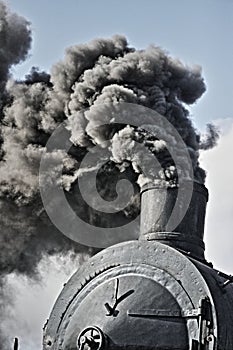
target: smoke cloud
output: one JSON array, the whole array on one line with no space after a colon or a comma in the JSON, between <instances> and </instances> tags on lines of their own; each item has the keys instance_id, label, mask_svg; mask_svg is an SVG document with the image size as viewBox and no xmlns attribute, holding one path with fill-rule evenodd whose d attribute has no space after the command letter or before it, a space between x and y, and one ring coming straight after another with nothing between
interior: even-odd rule
<instances>
[{"instance_id":1,"label":"smoke cloud","mask_svg":"<svg viewBox=\"0 0 233 350\"><path fill-rule=\"evenodd\" d=\"M31 45L31 32L29 27L29 23L23 18L15 14L10 12L6 5L1 1L0 4L0 44L1 42L0 59L1 64L0 67L0 91L3 95L5 84L9 76L9 71L11 66L16 64L24 60L27 56L28 51ZM3 97L1 94L1 104Z\"/></svg>"},{"instance_id":2,"label":"smoke cloud","mask_svg":"<svg viewBox=\"0 0 233 350\"><path fill-rule=\"evenodd\" d=\"M206 149L216 144L217 134L213 126L208 127L208 134L204 141L193 126L186 106L197 101L206 90L199 66L189 67L171 57L159 47L151 46L144 50L137 50L129 46L125 37L117 35L109 39L98 39L86 44L70 47L66 51L64 60L54 65L50 74L39 71L35 66L23 81L15 81L9 74L11 66L18 63L26 58L31 44L31 33L29 23L21 17L11 13L4 3L0 1L0 39L1 43L0 58L0 131L1 137L0 160L0 194L1 222L0 243L1 247L0 260L0 290L2 290L4 276L12 272L25 274L32 278L36 275L38 263L47 255L65 254L72 249L76 253L94 253L90 249L77 244L65 237L55 228L46 215L40 196L38 175L41 157L46 148L46 144L50 136L60 123L66 121L67 127L65 134L59 137L69 140L70 148L68 154L59 146L48 154L48 164L54 164L53 172L58 173L63 168L63 177L62 181L68 200L80 217L94 225L111 226L113 217L109 214L104 215L92 210L82 199L77 187L77 178L84 175L79 168L80 163L85 155L96 145L101 145L108 141L108 148L111 153L111 159L100 169L97 181L97 187L102 197L110 201L116 197L115 185L119 179L129 178L134 185L135 192L131 202L126 209L117 214L119 221L136 217L140 208L138 195L141 175L136 144L141 143L157 156L164 170L155 176L171 183L176 181L177 173L168 151L165 141L157 138L155 129L150 133L141 128L136 128L130 125L116 125L111 120L106 104L116 105L120 102L127 102L145 106L161 114L177 129L188 148L193 166L195 178L204 183L205 171L200 168L198 158L200 149ZM106 127L97 128L98 124L106 122ZM57 159L61 165L57 167Z\"/></svg>"},{"instance_id":3,"label":"smoke cloud","mask_svg":"<svg viewBox=\"0 0 233 350\"><path fill-rule=\"evenodd\" d=\"M207 130L206 134L201 137L200 149L207 150L212 148L217 145L217 141L219 138L220 132L216 125L211 124L207 124Z\"/></svg>"}]
</instances>

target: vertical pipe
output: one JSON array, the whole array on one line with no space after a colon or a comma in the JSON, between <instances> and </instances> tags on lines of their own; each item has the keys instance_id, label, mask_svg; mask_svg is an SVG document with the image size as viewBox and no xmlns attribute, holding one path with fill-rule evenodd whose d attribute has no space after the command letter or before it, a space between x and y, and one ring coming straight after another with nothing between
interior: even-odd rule
<instances>
[{"instance_id":1,"label":"vertical pipe","mask_svg":"<svg viewBox=\"0 0 233 350\"><path fill-rule=\"evenodd\" d=\"M166 187L164 186L151 184L142 189L141 198L141 216L140 239L149 240L158 240L175 248L183 251L192 256L201 260L204 260L204 252L205 248L203 240L206 206L208 199L208 191L204 185L194 181L191 199L187 211L177 226L171 232L166 229L169 219L176 204L176 200L178 193L178 187ZM184 209L181 204L178 209L178 214Z\"/></svg>"}]
</instances>

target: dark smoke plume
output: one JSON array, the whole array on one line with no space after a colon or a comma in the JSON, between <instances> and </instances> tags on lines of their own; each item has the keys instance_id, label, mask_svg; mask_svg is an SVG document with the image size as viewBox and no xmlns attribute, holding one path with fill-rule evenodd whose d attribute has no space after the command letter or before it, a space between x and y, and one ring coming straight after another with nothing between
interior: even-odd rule
<instances>
[{"instance_id":1,"label":"dark smoke plume","mask_svg":"<svg viewBox=\"0 0 233 350\"><path fill-rule=\"evenodd\" d=\"M25 59L31 46L31 32L29 22L23 18L11 12L4 3L0 1L0 124L0 213L0 245L1 249L0 256L0 303L1 325L4 319L6 308L10 301L8 297L9 291L5 289L5 275L12 272L25 274L34 279L37 274L37 266L44 254L59 254L72 249L77 252L85 250L74 245L54 228L44 214L40 215L42 204L38 195L38 178L39 152L34 156L26 156L27 152L31 153L39 149L39 144L43 136L43 129L36 138L33 128L37 129L37 122L32 118L30 121L31 106L27 104L27 98L31 95L28 87L28 94L20 105L20 95L24 95L23 86L29 86L33 89L35 84L51 86L49 75L34 68L22 83L14 82L10 75L10 68ZM3 332L0 329L0 349L10 349L9 340L5 339ZM12 119L9 115L11 107L15 113ZM15 95L9 86L15 86ZM23 199L29 197L30 191L30 200L26 201ZM11 167L13 173L7 174ZM26 196L18 195L24 191ZM18 121L13 119L18 115ZM11 180L6 179L10 174ZM23 134L26 128L25 139ZM35 99L31 104L36 104Z\"/></svg>"},{"instance_id":2,"label":"dark smoke plume","mask_svg":"<svg viewBox=\"0 0 233 350\"><path fill-rule=\"evenodd\" d=\"M215 125L211 124L207 124L206 127L207 127L207 131L206 134L201 137L200 148L200 149L207 150L212 148L217 145L217 140L218 142L220 132L218 128Z\"/></svg>"},{"instance_id":3,"label":"dark smoke plume","mask_svg":"<svg viewBox=\"0 0 233 350\"><path fill-rule=\"evenodd\" d=\"M3 117L2 110L7 98L5 90L5 85L9 77L9 73L11 66L16 64L24 60L27 56L28 51L31 45L31 33L30 29L29 24L25 19L21 17L16 14L10 12L6 5L0 0L0 122ZM2 142L1 130L0 131L0 146ZM0 160L2 156L1 149L0 150Z\"/></svg>"},{"instance_id":4,"label":"dark smoke plume","mask_svg":"<svg viewBox=\"0 0 233 350\"><path fill-rule=\"evenodd\" d=\"M1 48L0 53L0 92L3 93L4 87L7 80L9 76L9 71L11 66L16 64L22 61L27 57L28 51L31 45L31 34L28 22L23 18L15 14L11 13L4 3L0 1L0 44Z\"/></svg>"},{"instance_id":5,"label":"dark smoke plume","mask_svg":"<svg viewBox=\"0 0 233 350\"><path fill-rule=\"evenodd\" d=\"M23 81L15 81L9 74L11 66L25 59L31 44L31 35L28 21L10 12L4 4L0 1L0 85L1 117L0 206L1 210L0 253L0 284L6 274L13 272L26 274L31 277L35 276L39 262L45 255L64 254L71 249L78 253L91 251L71 241L60 233L52 224L45 213L39 193L38 173L41 157L50 136L61 122L67 121L66 136L71 146L67 155L63 149L55 149L47 155L49 164L60 160L63 167L63 182L67 198L81 217L92 224L107 227L111 224L112 216L99 215L93 211L83 202L76 185L77 178L83 175L79 168L79 164L87 152L95 145L108 140L112 157L99 172L97 187L102 196L109 201L115 197L115 185L120 178L130 178L135 188L135 194L129 206L121 213L122 219L135 217L139 210L139 200L140 170L137 163L138 155L133 143L142 143L156 155L162 163L164 172L158 176L168 182L176 179L176 170L166 151L166 143L142 129L127 125L116 127L111 124L111 118L104 109L105 103L128 102L145 106L156 111L165 117L177 129L187 146L192 160L195 178L204 183L205 173L199 166L198 160L199 150L215 145L216 133L209 126L209 135L203 143L193 126L185 106L193 103L206 91L199 67L188 67L167 55L162 49L152 46L145 50L137 50L129 46L125 37L115 36L109 39L98 39L84 45L73 46L67 49L64 60L52 66L51 75L33 68ZM95 129L99 121L105 121L108 125L104 128ZM54 166L54 173L61 171ZM87 112L79 112L88 108Z\"/></svg>"}]
</instances>

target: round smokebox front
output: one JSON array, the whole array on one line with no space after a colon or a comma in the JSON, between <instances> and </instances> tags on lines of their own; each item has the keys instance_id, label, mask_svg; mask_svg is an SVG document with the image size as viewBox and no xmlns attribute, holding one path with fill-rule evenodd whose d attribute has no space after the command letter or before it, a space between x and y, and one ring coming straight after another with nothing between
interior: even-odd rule
<instances>
[{"instance_id":1,"label":"round smokebox front","mask_svg":"<svg viewBox=\"0 0 233 350\"><path fill-rule=\"evenodd\" d=\"M133 265L119 267L102 274L91 281L80 293L69 308L70 320L68 315L67 322L67 327L64 331L62 343L62 349L77 349L76 344L78 344L78 348L82 349L81 337L84 336L83 341L85 344L85 328L87 331L87 337L86 342L88 346L89 327L93 327L93 334L96 326L104 334L103 341L100 348L125 347L155 349L153 348L166 349L172 348L172 344L176 343L178 349L187 349L188 345L188 335L185 320L180 316L181 312L180 307L175 298L167 287L176 288L176 282L167 276L165 272L146 265L141 265L137 266ZM93 345L89 344L89 347L83 347L83 349L97 349L93 339Z\"/></svg>"},{"instance_id":2,"label":"round smokebox front","mask_svg":"<svg viewBox=\"0 0 233 350\"><path fill-rule=\"evenodd\" d=\"M77 349L83 350L112 349L152 349L176 349L185 350L189 349L192 343L198 340L198 321L196 312L201 298L207 295L205 289L195 276L197 272L194 266L184 257L171 248L159 243L131 242L106 249L104 254L99 254L90 261L88 267L74 275L65 287L58 300L51 315L44 337L44 349L72 350ZM190 294L189 290L194 290L194 282L196 288L200 284L197 292Z\"/></svg>"}]
</instances>

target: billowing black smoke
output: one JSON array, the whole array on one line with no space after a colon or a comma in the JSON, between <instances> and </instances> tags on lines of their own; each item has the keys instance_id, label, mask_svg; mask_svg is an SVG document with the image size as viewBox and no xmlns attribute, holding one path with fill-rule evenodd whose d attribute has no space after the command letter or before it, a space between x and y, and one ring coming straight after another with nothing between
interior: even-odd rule
<instances>
[{"instance_id":1,"label":"billowing black smoke","mask_svg":"<svg viewBox=\"0 0 233 350\"><path fill-rule=\"evenodd\" d=\"M0 245L1 249L0 256L0 303L1 325L4 319L4 313L9 302L8 295L9 291L5 289L5 276L10 272L22 273L34 278L37 273L37 265L45 254L59 254L72 249L77 252L87 250L80 246L76 246L57 231L50 223L45 215L39 215L42 205L35 183L37 184L39 157L37 163L35 158L31 157L31 165L26 149L29 144L33 153L33 143L36 150L42 141L44 132L33 133L29 136L33 128L39 129L34 120L29 118L31 106L26 96L22 104L18 103L24 92L21 88L28 86L28 92L37 85L52 86L49 75L45 73L39 73L34 67L23 83L18 83L12 80L10 73L11 66L25 60L31 45L31 32L29 22L23 18L11 12L4 3L0 1L0 122L0 213ZM5 338L2 330L0 330L0 337L1 349L9 349L9 341ZM10 108L14 108L15 114L10 117ZM31 190L30 200L25 201L23 197L28 198ZM25 140L23 134L25 129L29 130L25 135ZM14 164L9 168L12 159ZM25 192L26 196L18 195ZM37 103L32 98L32 104ZM13 174L8 173L12 168ZM25 108L25 115L21 110ZM18 117L17 123L13 120ZM10 174L11 180L7 180Z\"/></svg>"},{"instance_id":2,"label":"billowing black smoke","mask_svg":"<svg viewBox=\"0 0 233 350\"><path fill-rule=\"evenodd\" d=\"M104 217L93 211L82 200L76 189L77 178L80 174L79 164L87 152L94 146L108 140L111 158L101 170L97 186L100 193L110 201L114 196L117 179L127 177L134 183L135 193L129 206L121 215L134 218L139 212L139 184L140 170L137 164L137 150L134 146L135 141L143 144L155 154L161 161L164 171L158 175L166 181L174 180L176 176L174 165L170 160L163 163L163 159L168 159L164 142L144 130L130 125L111 126L111 117L104 114L102 109L105 103L128 102L145 106L156 111L165 117L177 129L188 148L193 166L195 178L204 183L205 173L199 166L198 160L199 150L214 146L217 136L214 128L209 125L209 135L203 140L193 127L186 105L194 103L206 90L199 67L190 68L168 56L162 49L152 46L145 50L137 50L129 46L125 37L116 35L110 39L98 39L84 45L73 46L67 49L64 60L54 65L50 75L35 68L26 76L24 81L15 81L9 74L11 66L26 58L31 42L31 34L28 22L22 18L10 12L4 4L0 1L0 87L1 115L0 206L1 210L0 253L0 274L2 278L13 271L33 276L42 257L49 255L64 253L71 249L78 253L89 250L71 241L60 233L49 220L44 210L40 196L38 175L41 157L50 136L61 122L67 121L67 138L71 145L68 155L61 149L53 150L50 155L50 162L59 159L63 162L63 182L67 196L81 217L95 225L103 219L108 227L111 217ZM95 128L99 121L107 122L105 128Z\"/></svg>"},{"instance_id":3,"label":"billowing black smoke","mask_svg":"<svg viewBox=\"0 0 233 350\"><path fill-rule=\"evenodd\" d=\"M31 34L28 22L23 18L15 14L11 13L2 1L0 4L0 44L1 42L0 59L1 64L0 67L0 91L3 92L5 84L9 76L9 70L11 66L18 63L26 58L29 49L31 45Z\"/></svg>"}]
</instances>

